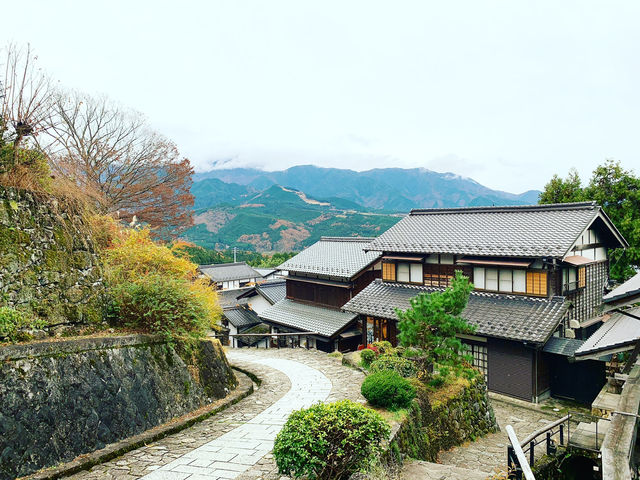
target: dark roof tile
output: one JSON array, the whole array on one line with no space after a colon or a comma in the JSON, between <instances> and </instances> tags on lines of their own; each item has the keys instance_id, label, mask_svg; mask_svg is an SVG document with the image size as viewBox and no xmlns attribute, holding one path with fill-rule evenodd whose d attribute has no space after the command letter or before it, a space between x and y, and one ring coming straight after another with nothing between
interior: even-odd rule
<instances>
[{"instance_id":1,"label":"dark roof tile","mask_svg":"<svg viewBox=\"0 0 640 480\"><path fill-rule=\"evenodd\" d=\"M471 324L476 326L477 335L537 343L544 343L551 335L564 315L568 306L563 297L554 297L550 299L480 292L472 292L467 306L462 315ZM442 289L383 282L378 279L373 282L343 306L343 310L356 313L397 320L395 309L405 310L410 307L410 299L421 293L431 293Z\"/></svg>"}]
</instances>

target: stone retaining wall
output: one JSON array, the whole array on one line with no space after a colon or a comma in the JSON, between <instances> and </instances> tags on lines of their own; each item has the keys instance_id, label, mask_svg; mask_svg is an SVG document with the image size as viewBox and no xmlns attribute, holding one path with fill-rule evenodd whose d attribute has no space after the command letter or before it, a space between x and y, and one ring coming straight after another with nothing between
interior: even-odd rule
<instances>
[{"instance_id":1,"label":"stone retaining wall","mask_svg":"<svg viewBox=\"0 0 640 480\"><path fill-rule=\"evenodd\" d=\"M160 336L134 335L123 337L90 338L3 347L0 351L0 479L5 480L28 474L42 468L73 460L78 455L100 449L109 444L137 434L210 403L215 398L222 398L237 384L218 340L204 340L190 348L172 348Z\"/></svg>"},{"instance_id":2,"label":"stone retaining wall","mask_svg":"<svg viewBox=\"0 0 640 480\"><path fill-rule=\"evenodd\" d=\"M486 386L483 380L479 379L455 393L445 400L431 403L426 391L419 391L417 398L409 409L408 416L401 424L391 441L390 452L395 455L399 453L413 458L432 462L436 462L440 451L447 450L468 441L499 430L492 407L488 398Z\"/></svg>"},{"instance_id":3,"label":"stone retaining wall","mask_svg":"<svg viewBox=\"0 0 640 480\"><path fill-rule=\"evenodd\" d=\"M103 289L102 272L97 258L89 229L80 215L75 215L69 207L62 208L58 200L11 188L0 187L0 304L22 309L31 310L50 325L73 323L88 323L101 320L100 302Z\"/></svg>"}]
</instances>

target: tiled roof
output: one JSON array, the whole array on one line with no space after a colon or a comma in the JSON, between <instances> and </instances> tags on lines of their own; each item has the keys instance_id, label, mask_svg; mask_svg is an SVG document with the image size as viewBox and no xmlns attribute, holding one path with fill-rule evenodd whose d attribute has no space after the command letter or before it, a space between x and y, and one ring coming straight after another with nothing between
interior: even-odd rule
<instances>
[{"instance_id":1,"label":"tiled roof","mask_svg":"<svg viewBox=\"0 0 640 480\"><path fill-rule=\"evenodd\" d=\"M218 282L249 279L256 278L262 278L262 276L252 268L244 262L237 262L235 263L227 263L207 265L200 265L199 270L213 281Z\"/></svg>"},{"instance_id":2,"label":"tiled roof","mask_svg":"<svg viewBox=\"0 0 640 480\"><path fill-rule=\"evenodd\" d=\"M262 319L298 330L302 331L315 332L322 336L331 337L351 322L357 315L353 313L348 313L310 305L298 303L288 299L284 299L264 310L261 314Z\"/></svg>"},{"instance_id":3,"label":"tiled roof","mask_svg":"<svg viewBox=\"0 0 640 480\"><path fill-rule=\"evenodd\" d=\"M256 286L256 290L262 295L272 304L274 304L285 298L286 294L286 281L283 279L279 279L277 280L267 281Z\"/></svg>"},{"instance_id":4,"label":"tiled roof","mask_svg":"<svg viewBox=\"0 0 640 480\"><path fill-rule=\"evenodd\" d=\"M614 289L610 292L604 296L603 300L605 303L614 302L623 299L635 297L631 299L640 298L640 272L633 277Z\"/></svg>"},{"instance_id":5,"label":"tiled roof","mask_svg":"<svg viewBox=\"0 0 640 480\"><path fill-rule=\"evenodd\" d=\"M602 209L593 202L528 206L492 207L471 207L444 209L426 209L412 210L410 214L365 247L369 250L386 252L437 253L468 255L526 257L564 257L578 237L600 213Z\"/></svg>"},{"instance_id":6,"label":"tiled roof","mask_svg":"<svg viewBox=\"0 0 640 480\"><path fill-rule=\"evenodd\" d=\"M242 305L248 303L248 298L237 298L254 288L250 286L238 289L224 290L218 290L217 292L219 305L224 308L238 305Z\"/></svg>"},{"instance_id":7,"label":"tiled roof","mask_svg":"<svg viewBox=\"0 0 640 480\"><path fill-rule=\"evenodd\" d=\"M616 312L592 334L580 348L576 350L575 356L578 357L589 355L590 356L599 353L605 354L614 353L610 350L623 349L626 347L631 348L640 337L640 320L631 317L619 312ZM640 316L640 307L636 307L624 311L636 316Z\"/></svg>"},{"instance_id":8,"label":"tiled roof","mask_svg":"<svg viewBox=\"0 0 640 480\"><path fill-rule=\"evenodd\" d=\"M281 264L277 269L304 274L317 274L344 278L349 279L355 275L380 257L380 252L365 252L363 248L374 239L363 237L322 237L320 240L303 251Z\"/></svg>"},{"instance_id":9,"label":"tiled roof","mask_svg":"<svg viewBox=\"0 0 640 480\"><path fill-rule=\"evenodd\" d=\"M585 343L584 340L566 338L554 337L552 336L547 342L544 346L543 350L545 353L549 353L561 355L569 357L573 357L575 351L579 348Z\"/></svg>"},{"instance_id":10,"label":"tiled roof","mask_svg":"<svg viewBox=\"0 0 640 480\"><path fill-rule=\"evenodd\" d=\"M255 312L246 306L239 306L226 309L223 310L223 314L232 325L239 329L248 328L261 323L261 320Z\"/></svg>"},{"instance_id":11,"label":"tiled roof","mask_svg":"<svg viewBox=\"0 0 640 480\"><path fill-rule=\"evenodd\" d=\"M554 331L568 308L564 297L540 298L479 292L472 292L467 305L462 315L470 324L475 325L477 335L537 343L544 343ZM405 310L410 307L410 299L423 292L431 293L442 289L382 282L378 278L343 306L343 310L368 315L397 320L395 309Z\"/></svg>"}]
</instances>

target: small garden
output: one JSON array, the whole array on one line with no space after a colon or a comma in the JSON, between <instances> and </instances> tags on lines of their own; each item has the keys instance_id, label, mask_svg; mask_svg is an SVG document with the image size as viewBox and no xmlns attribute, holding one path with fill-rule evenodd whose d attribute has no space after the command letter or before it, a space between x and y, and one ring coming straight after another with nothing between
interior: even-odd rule
<instances>
[{"instance_id":1,"label":"small garden","mask_svg":"<svg viewBox=\"0 0 640 480\"><path fill-rule=\"evenodd\" d=\"M406 456L436 462L438 452L497 429L495 419L487 399L483 376L471 365L471 359L457 335L473 333L474 329L460 316L467 303L469 294L473 288L468 279L458 272L446 291L419 295L411 300L411 307L405 311L398 311L399 347L394 347L387 341L373 343L343 359L343 363L362 369L367 374L360 390L367 401L366 406L347 401L315 406L293 413L275 441L274 456L281 473L295 477L325 480L344 480L359 471L367 478L388 478L389 472ZM390 422L397 425L395 436L390 440Z\"/></svg>"}]
</instances>

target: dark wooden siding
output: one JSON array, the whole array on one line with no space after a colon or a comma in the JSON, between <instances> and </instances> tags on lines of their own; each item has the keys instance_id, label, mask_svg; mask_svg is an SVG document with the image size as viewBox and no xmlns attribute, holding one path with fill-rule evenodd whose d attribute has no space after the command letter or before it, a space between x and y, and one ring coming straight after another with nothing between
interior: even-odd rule
<instances>
[{"instance_id":1,"label":"dark wooden siding","mask_svg":"<svg viewBox=\"0 0 640 480\"><path fill-rule=\"evenodd\" d=\"M446 287L450 285L450 281L455 276L455 271L459 270L472 281L473 272L473 268L469 266L465 266L446 264L424 264L423 268L424 284L428 286L441 287Z\"/></svg>"},{"instance_id":2,"label":"dark wooden siding","mask_svg":"<svg viewBox=\"0 0 640 480\"><path fill-rule=\"evenodd\" d=\"M354 280L353 285L352 297L356 295L377 278L381 278L382 272L381 270L370 270L363 273L357 278Z\"/></svg>"},{"instance_id":3,"label":"dark wooden siding","mask_svg":"<svg viewBox=\"0 0 640 480\"><path fill-rule=\"evenodd\" d=\"M538 350L534 353L536 361L536 367L537 379L534 379L534 385L535 393L536 397L538 397L550 389L550 373L547 358L548 357Z\"/></svg>"},{"instance_id":4,"label":"dark wooden siding","mask_svg":"<svg viewBox=\"0 0 640 480\"><path fill-rule=\"evenodd\" d=\"M326 285L290 280L286 281L287 298L309 303L336 308L340 308L350 300L350 289Z\"/></svg>"},{"instance_id":5,"label":"dark wooden siding","mask_svg":"<svg viewBox=\"0 0 640 480\"><path fill-rule=\"evenodd\" d=\"M590 406L606 382L606 376L605 369L606 363L594 360L588 360L576 362L569 362L567 357L553 354L543 354L546 358L550 368L550 378L551 396L568 399Z\"/></svg>"},{"instance_id":6,"label":"dark wooden siding","mask_svg":"<svg viewBox=\"0 0 640 480\"><path fill-rule=\"evenodd\" d=\"M533 396L533 351L520 343L489 338L488 343L488 387L491 391L531 401Z\"/></svg>"}]
</instances>

